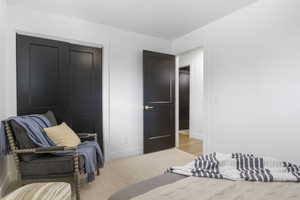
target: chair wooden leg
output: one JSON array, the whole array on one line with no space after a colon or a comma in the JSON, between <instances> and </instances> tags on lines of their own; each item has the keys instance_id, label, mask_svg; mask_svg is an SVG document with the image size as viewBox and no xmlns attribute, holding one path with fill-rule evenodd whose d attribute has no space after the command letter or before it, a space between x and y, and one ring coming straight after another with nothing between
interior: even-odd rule
<instances>
[{"instance_id":1,"label":"chair wooden leg","mask_svg":"<svg viewBox=\"0 0 300 200\"><path fill-rule=\"evenodd\" d=\"M100 170L101 169L97 168L97 176L100 176Z\"/></svg>"},{"instance_id":2,"label":"chair wooden leg","mask_svg":"<svg viewBox=\"0 0 300 200\"><path fill-rule=\"evenodd\" d=\"M76 184L75 183L76 196L76 200L80 200L80 184L78 180Z\"/></svg>"},{"instance_id":3,"label":"chair wooden leg","mask_svg":"<svg viewBox=\"0 0 300 200\"><path fill-rule=\"evenodd\" d=\"M75 153L74 156L74 185L76 196L76 200L80 200L80 187L79 172L79 158L77 153Z\"/></svg>"},{"instance_id":4,"label":"chair wooden leg","mask_svg":"<svg viewBox=\"0 0 300 200\"><path fill-rule=\"evenodd\" d=\"M70 186L71 184L71 198L72 200L76 200L76 191L75 186L76 188L74 181L71 181Z\"/></svg>"}]
</instances>

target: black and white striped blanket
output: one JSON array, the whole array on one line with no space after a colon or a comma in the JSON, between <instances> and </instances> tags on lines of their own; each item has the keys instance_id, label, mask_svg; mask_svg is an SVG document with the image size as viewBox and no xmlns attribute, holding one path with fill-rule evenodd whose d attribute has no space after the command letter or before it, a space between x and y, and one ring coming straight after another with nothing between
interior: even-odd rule
<instances>
[{"instance_id":1,"label":"black and white striped blanket","mask_svg":"<svg viewBox=\"0 0 300 200\"><path fill-rule=\"evenodd\" d=\"M295 182L300 182L300 166L288 162L284 162L273 158L266 157L262 157L251 154L233 153L234 154L211 153L211 154L200 156L190 163L184 166L180 167L173 167L168 170L170 172L188 176L205 177L221 179L226 179L238 181L276 182L282 181Z\"/></svg>"}]
</instances>

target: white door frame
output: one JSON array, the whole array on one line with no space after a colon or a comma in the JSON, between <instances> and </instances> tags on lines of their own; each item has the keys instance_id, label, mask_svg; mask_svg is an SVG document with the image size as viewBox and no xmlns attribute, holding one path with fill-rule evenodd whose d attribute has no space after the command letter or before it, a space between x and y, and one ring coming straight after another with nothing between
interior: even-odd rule
<instances>
[{"instance_id":1,"label":"white door frame","mask_svg":"<svg viewBox=\"0 0 300 200\"><path fill-rule=\"evenodd\" d=\"M176 56L176 60L175 79L175 145L178 149L179 145L179 69L185 66L180 66L179 63L179 56L182 54L198 49L203 49L203 93L204 119L203 121L205 122L203 129L204 138L203 139L203 154L209 153L208 152L209 148L208 147L209 142L208 131L208 111L207 94L207 90L206 75L206 71L205 66L206 68L205 59L206 53L205 48L201 47L194 48L190 50L180 53L179 52ZM191 66L190 64L190 73L192 73Z\"/></svg>"}]
</instances>

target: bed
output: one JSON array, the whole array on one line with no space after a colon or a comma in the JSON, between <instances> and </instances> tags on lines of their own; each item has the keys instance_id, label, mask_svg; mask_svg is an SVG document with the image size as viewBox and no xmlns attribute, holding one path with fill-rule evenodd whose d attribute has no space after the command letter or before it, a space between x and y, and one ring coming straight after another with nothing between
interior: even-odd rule
<instances>
[{"instance_id":1,"label":"bed","mask_svg":"<svg viewBox=\"0 0 300 200\"><path fill-rule=\"evenodd\" d=\"M280 182L266 183L256 182L234 181L213 179L209 178L187 177L175 174L167 173L129 186L112 195L108 200L153 200L157 199L162 200L180 200L184 199L193 200L267 200L300 200L300 184L291 182ZM194 189L190 189L190 185L194 185ZM199 184L194 184L196 181Z\"/></svg>"},{"instance_id":2,"label":"bed","mask_svg":"<svg viewBox=\"0 0 300 200\"><path fill-rule=\"evenodd\" d=\"M267 167L255 174L251 174L251 178L246 176L241 179L240 175L245 172L250 173L250 169L244 170L236 170L236 166L227 172L224 168L228 169L228 160L235 162L239 159L233 158L236 154L228 155L214 154L218 156L214 158L212 162L220 161L224 158L227 164L223 166L220 163L218 166L221 172L214 174L209 174L210 177L199 177L202 175L197 173L198 177L192 176L179 175L178 173L167 173L129 186L117 192L110 197L109 200L152 200L156 199L163 200L181 200L185 199L192 200L262 200L300 200L300 175L299 166L294 165L269 158L258 158L263 159L264 167ZM200 157L193 162L183 167L177 168L175 171L182 173L183 171L190 172L190 167L194 167L195 163L200 164L205 162L199 162L199 159L203 159L205 157ZM260 180L260 176L266 175L264 170L269 170L269 175L265 177L265 180ZM253 159L253 163L256 163L256 158L251 155L245 155L249 158ZM240 176L236 177L235 176L238 171L239 175ZM244 155L238 154L238 158L242 155L244 159ZM250 163L249 159L244 162ZM209 157L207 161L212 161ZM233 180L228 180L229 178Z\"/></svg>"}]
</instances>

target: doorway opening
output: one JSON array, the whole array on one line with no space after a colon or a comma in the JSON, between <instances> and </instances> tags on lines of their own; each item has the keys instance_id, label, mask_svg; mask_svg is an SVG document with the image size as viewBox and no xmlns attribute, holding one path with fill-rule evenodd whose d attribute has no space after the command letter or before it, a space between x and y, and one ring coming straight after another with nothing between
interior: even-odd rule
<instances>
[{"instance_id":1,"label":"doorway opening","mask_svg":"<svg viewBox=\"0 0 300 200\"><path fill-rule=\"evenodd\" d=\"M180 67L179 70L179 133L183 135L189 135L189 128L190 100L190 66L186 66L184 67Z\"/></svg>"},{"instance_id":2,"label":"doorway opening","mask_svg":"<svg viewBox=\"0 0 300 200\"><path fill-rule=\"evenodd\" d=\"M177 142L177 147L184 151L198 156L203 154L203 142L204 138L203 131L203 67L203 49L199 48L179 55L177 57L177 82L176 86L177 96L176 116L177 128L176 134Z\"/></svg>"}]
</instances>

